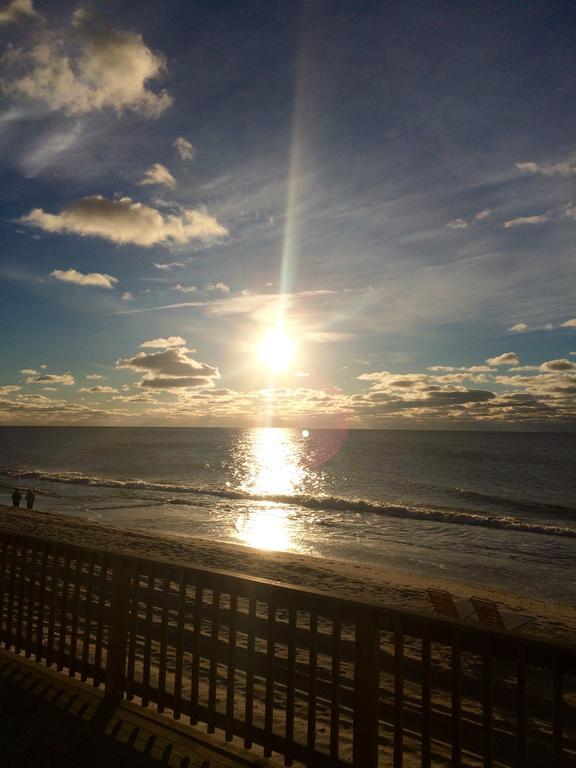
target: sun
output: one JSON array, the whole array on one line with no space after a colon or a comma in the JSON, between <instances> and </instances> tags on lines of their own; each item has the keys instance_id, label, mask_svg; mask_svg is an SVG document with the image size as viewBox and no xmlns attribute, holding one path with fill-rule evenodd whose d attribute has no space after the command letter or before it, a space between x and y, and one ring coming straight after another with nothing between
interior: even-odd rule
<instances>
[{"instance_id":1,"label":"sun","mask_svg":"<svg viewBox=\"0 0 576 768\"><path fill-rule=\"evenodd\" d=\"M295 349L295 342L279 327L270 329L261 341L258 348L259 356L261 360L268 368L273 373L278 373L286 371L289 367L294 357Z\"/></svg>"}]
</instances>

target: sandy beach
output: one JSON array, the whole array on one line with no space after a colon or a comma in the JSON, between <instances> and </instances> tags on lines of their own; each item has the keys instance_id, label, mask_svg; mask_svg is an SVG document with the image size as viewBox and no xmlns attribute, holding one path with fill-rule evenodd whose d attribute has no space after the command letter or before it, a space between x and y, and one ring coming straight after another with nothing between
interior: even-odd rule
<instances>
[{"instance_id":1,"label":"sandy beach","mask_svg":"<svg viewBox=\"0 0 576 768\"><path fill-rule=\"evenodd\" d=\"M138 530L130 530L74 517L5 506L0 506L0 529L17 533L37 535L61 541L150 557L251 575L360 599L366 599L419 612L432 610L425 589L429 587L446 589L457 599L465 599L472 595L492 599L505 611L529 615L534 620L522 630L529 634L576 645L576 610L567 605L534 599L504 590L498 590L446 579L442 580L415 575L407 571L305 556L292 553L259 550L243 546L185 536L157 535Z\"/></svg>"}]
</instances>

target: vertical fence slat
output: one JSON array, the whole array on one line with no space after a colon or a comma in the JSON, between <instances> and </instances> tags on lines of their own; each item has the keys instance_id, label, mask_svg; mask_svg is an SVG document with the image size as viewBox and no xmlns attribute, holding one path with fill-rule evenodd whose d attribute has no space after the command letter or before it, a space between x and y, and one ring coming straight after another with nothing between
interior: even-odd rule
<instances>
[{"instance_id":1,"label":"vertical fence slat","mask_svg":"<svg viewBox=\"0 0 576 768\"><path fill-rule=\"evenodd\" d=\"M150 680L152 639L153 631L153 617L155 586L155 576L150 569L147 574L146 609L144 631L143 670L143 689L142 702L145 707L149 704L151 688Z\"/></svg>"},{"instance_id":2,"label":"vertical fence slat","mask_svg":"<svg viewBox=\"0 0 576 768\"><path fill-rule=\"evenodd\" d=\"M272 753L272 743L274 708L274 680L276 621L276 604L274 600L270 599L268 603L267 642L266 675L266 680L264 724L265 733L264 740L264 757L270 757Z\"/></svg>"},{"instance_id":3,"label":"vertical fence slat","mask_svg":"<svg viewBox=\"0 0 576 768\"><path fill-rule=\"evenodd\" d=\"M230 614L229 627L228 648L227 671L226 712L226 723L225 736L228 741L232 740L233 734L234 702L235 693L236 657L236 631L238 604L238 595L234 593L230 595Z\"/></svg>"},{"instance_id":4,"label":"vertical fence slat","mask_svg":"<svg viewBox=\"0 0 576 768\"><path fill-rule=\"evenodd\" d=\"M308 719L307 730L307 748L311 760L314 753L316 744L316 720L317 698L317 674L318 616L315 602L310 610L309 641L308 684L309 688L308 693L308 708L307 715Z\"/></svg>"},{"instance_id":5,"label":"vertical fence slat","mask_svg":"<svg viewBox=\"0 0 576 768\"><path fill-rule=\"evenodd\" d=\"M68 598L71 554L67 547L64 560L65 562L62 580L62 589L60 605L60 615L59 638L57 657L57 670L62 671L64 664L64 659L66 648L66 641L68 617Z\"/></svg>"},{"instance_id":6,"label":"vertical fence slat","mask_svg":"<svg viewBox=\"0 0 576 768\"><path fill-rule=\"evenodd\" d=\"M378 764L379 704L379 665L380 631L375 613L368 608L360 608L356 620L356 646L354 692L354 720L353 745L354 765L364 768L377 768Z\"/></svg>"},{"instance_id":7,"label":"vertical fence slat","mask_svg":"<svg viewBox=\"0 0 576 768\"><path fill-rule=\"evenodd\" d=\"M207 727L208 733L213 733L215 729L216 696L217 680L217 667L219 628L220 596L220 590L215 587L212 591L212 615L210 643L209 678L208 705L208 720Z\"/></svg>"},{"instance_id":8,"label":"vertical fence slat","mask_svg":"<svg viewBox=\"0 0 576 768\"><path fill-rule=\"evenodd\" d=\"M192 725L198 722L197 712L199 701L200 656L201 650L201 646L200 642L202 630L203 596L203 586L197 583L195 593L194 623L193 638L192 659L191 682L191 704L190 721Z\"/></svg>"},{"instance_id":9,"label":"vertical fence slat","mask_svg":"<svg viewBox=\"0 0 576 768\"><path fill-rule=\"evenodd\" d=\"M246 749L251 749L252 744L253 708L254 686L254 667L255 645L256 619L256 614L257 602L255 596L251 593L249 597L248 616L247 649L246 682L245 707L245 720L247 728L247 736L244 741L244 745Z\"/></svg>"},{"instance_id":10,"label":"vertical fence slat","mask_svg":"<svg viewBox=\"0 0 576 768\"><path fill-rule=\"evenodd\" d=\"M527 700L526 661L526 651L525 646L520 645L518 653L517 668L517 764L518 768L523 768L526 762Z\"/></svg>"},{"instance_id":11,"label":"vertical fence slat","mask_svg":"<svg viewBox=\"0 0 576 768\"><path fill-rule=\"evenodd\" d=\"M401 620L397 619L394 623L394 755L393 762L394 768L402 768L403 760L404 717L404 641L403 626Z\"/></svg>"},{"instance_id":12,"label":"vertical fence slat","mask_svg":"<svg viewBox=\"0 0 576 768\"><path fill-rule=\"evenodd\" d=\"M134 686L136 670L136 661L138 630L138 626L140 599L140 571L137 561L132 566L131 589L130 616L128 642L128 653L126 678L126 696L129 701L134 697Z\"/></svg>"},{"instance_id":13,"label":"vertical fence slat","mask_svg":"<svg viewBox=\"0 0 576 768\"><path fill-rule=\"evenodd\" d=\"M32 653L33 639L33 632L35 612L35 600L37 572L36 566L37 564L37 556L38 542L34 540L32 546L30 558L28 599L28 609L26 619L26 630L25 653L26 658L30 657Z\"/></svg>"},{"instance_id":14,"label":"vertical fence slat","mask_svg":"<svg viewBox=\"0 0 576 768\"><path fill-rule=\"evenodd\" d=\"M47 666L50 667L54 660L55 621L56 617L57 585L58 581L57 572L59 561L59 557L55 546L50 548L50 596L46 645L46 658Z\"/></svg>"},{"instance_id":15,"label":"vertical fence slat","mask_svg":"<svg viewBox=\"0 0 576 768\"><path fill-rule=\"evenodd\" d=\"M461 764L461 666L460 632L455 628L452 639L451 667L452 679L452 690L451 694L452 714L451 718L452 722L451 736L452 742L452 768L460 768Z\"/></svg>"},{"instance_id":16,"label":"vertical fence slat","mask_svg":"<svg viewBox=\"0 0 576 768\"><path fill-rule=\"evenodd\" d=\"M422 768L430 768L431 764L431 652L430 629L428 622L424 622L422 633L421 664L421 764Z\"/></svg>"},{"instance_id":17,"label":"vertical fence slat","mask_svg":"<svg viewBox=\"0 0 576 768\"><path fill-rule=\"evenodd\" d=\"M87 579L85 595L85 618L82 645L82 656L81 681L86 681L88 677L90 658L91 632L91 611L93 595L93 584L95 563L94 560L94 555L90 553L87 564Z\"/></svg>"},{"instance_id":18,"label":"vertical fence slat","mask_svg":"<svg viewBox=\"0 0 576 768\"><path fill-rule=\"evenodd\" d=\"M181 715L182 699L183 654L184 652L184 630L186 615L186 605L187 583L184 571L180 573L178 593L177 626L176 632L175 655L174 706L173 713L174 719L179 719Z\"/></svg>"},{"instance_id":19,"label":"vertical fence slat","mask_svg":"<svg viewBox=\"0 0 576 768\"><path fill-rule=\"evenodd\" d=\"M6 577L7 553L9 539L4 535L2 543L2 559L0 565L1 570L0 571L0 639L5 638L6 628L6 624L4 618L4 606L6 591Z\"/></svg>"},{"instance_id":20,"label":"vertical fence slat","mask_svg":"<svg viewBox=\"0 0 576 768\"><path fill-rule=\"evenodd\" d=\"M98 565L99 565L98 589L97 591L98 597L98 603L96 620L95 641L95 658L94 685L97 686L101 683L103 675L102 662L105 607L107 594L108 566L108 557L100 557Z\"/></svg>"},{"instance_id":21,"label":"vertical fence slat","mask_svg":"<svg viewBox=\"0 0 576 768\"><path fill-rule=\"evenodd\" d=\"M293 598L291 598L288 612L288 635L287 658L287 678L286 701L285 732L286 745L285 750L285 766L291 766L293 762L294 726L295 704L295 678L296 656L296 640L297 614Z\"/></svg>"},{"instance_id":22,"label":"vertical fence slat","mask_svg":"<svg viewBox=\"0 0 576 768\"><path fill-rule=\"evenodd\" d=\"M562 768L563 764L564 741L563 734L563 662L562 657L557 657L555 661L553 672L553 768Z\"/></svg>"},{"instance_id":23,"label":"vertical fence slat","mask_svg":"<svg viewBox=\"0 0 576 768\"><path fill-rule=\"evenodd\" d=\"M491 768L493 761L493 694L492 671L492 651L490 638L486 637L483 646L483 684L482 688L483 706L483 729L484 747L483 762L484 768Z\"/></svg>"},{"instance_id":24,"label":"vertical fence slat","mask_svg":"<svg viewBox=\"0 0 576 768\"><path fill-rule=\"evenodd\" d=\"M36 629L36 648L35 661L39 663L43 655L44 647L44 621L47 575L49 552L49 546L45 541L42 547L42 554L38 596L38 605Z\"/></svg>"},{"instance_id":25,"label":"vertical fence slat","mask_svg":"<svg viewBox=\"0 0 576 768\"><path fill-rule=\"evenodd\" d=\"M171 582L169 577L164 577L163 582L163 589L161 603L160 653L158 680L158 710L161 714L164 710L166 686L167 635L169 611L170 593L170 586Z\"/></svg>"},{"instance_id":26,"label":"vertical fence slat","mask_svg":"<svg viewBox=\"0 0 576 768\"><path fill-rule=\"evenodd\" d=\"M6 622L6 627L5 648L9 649L12 644L13 639L12 630L12 625L14 606L15 584L15 577L17 553L18 546L14 537L10 537L10 577L8 589L8 598Z\"/></svg>"},{"instance_id":27,"label":"vertical fence slat","mask_svg":"<svg viewBox=\"0 0 576 768\"><path fill-rule=\"evenodd\" d=\"M332 664L331 675L332 679L331 694L330 731L330 758L334 761L338 761L339 749L339 730L340 708L340 679L341 623L338 608L336 605L332 625Z\"/></svg>"},{"instance_id":28,"label":"vertical fence slat","mask_svg":"<svg viewBox=\"0 0 576 768\"><path fill-rule=\"evenodd\" d=\"M24 613L24 602L25 586L27 567L27 555L29 547L25 539L21 545L19 561L18 595L16 609L16 620L14 646L15 653L19 653L23 644L23 637L22 637Z\"/></svg>"},{"instance_id":29,"label":"vertical fence slat","mask_svg":"<svg viewBox=\"0 0 576 768\"><path fill-rule=\"evenodd\" d=\"M71 662L69 670L69 675L74 677L77 661L78 624L79 620L78 612L80 593L80 587L83 576L83 562L79 553L75 555L74 585L72 598L71 615L70 652L70 656Z\"/></svg>"},{"instance_id":30,"label":"vertical fence slat","mask_svg":"<svg viewBox=\"0 0 576 768\"><path fill-rule=\"evenodd\" d=\"M130 574L128 562L122 558L114 557L111 563L111 586L108 643L106 659L105 686L105 695L107 699L118 700L122 698L125 688L125 680L127 653L127 640L129 616L130 584Z\"/></svg>"}]
</instances>

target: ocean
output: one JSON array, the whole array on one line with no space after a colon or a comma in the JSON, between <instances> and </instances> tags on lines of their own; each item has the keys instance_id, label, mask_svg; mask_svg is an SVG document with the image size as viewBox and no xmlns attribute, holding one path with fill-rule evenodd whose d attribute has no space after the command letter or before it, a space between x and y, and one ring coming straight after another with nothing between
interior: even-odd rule
<instances>
[{"instance_id":1,"label":"ocean","mask_svg":"<svg viewBox=\"0 0 576 768\"><path fill-rule=\"evenodd\" d=\"M530 596L576 604L576 434L424 431L167 428L63 428L5 427L0 429L0 501L9 504L13 487L37 489L36 509L83 517L123 527L209 539L406 570L414 573L509 589Z\"/></svg>"}]
</instances>

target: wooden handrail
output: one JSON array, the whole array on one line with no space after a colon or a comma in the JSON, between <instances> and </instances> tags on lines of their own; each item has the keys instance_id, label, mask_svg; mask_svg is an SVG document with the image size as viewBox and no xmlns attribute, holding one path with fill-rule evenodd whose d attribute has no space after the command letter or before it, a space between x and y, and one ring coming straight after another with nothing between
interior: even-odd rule
<instances>
[{"instance_id":1,"label":"wooden handrail","mask_svg":"<svg viewBox=\"0 0 576 768\"><path fill-rule=\"evenodd\" d=\"M405 750L418 740L422 766L432 766L432 739L446 743L454 765L465 764L467 752L483 757L485 765L513 765L517 755L540 754L549 765L562 765L563 755L576 756L576 735L566 731L566 723L576 716L573 703L563 695L576 671L576 648L473 624L244 575L20 534L0 532L0 638L7 647L105 687L107 697L129 696L171 711L176 718L187 715L192 723L205 721L209 730L222 729L227 739L240 736L248 748L259 743L266 755L280 751L288 765L297 759L311 766L377 768L380 758L401 767ZM537 702L529 695L530 673L542 677ZM535 734L531 714L547 726L554 738ZM497 728L493 718L494 707L501 708ZM391 733L391 741L382 740L382 728Z\"/></svg>"}]
</instances>

